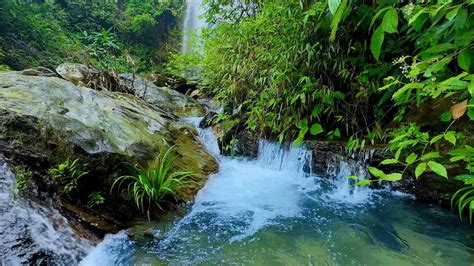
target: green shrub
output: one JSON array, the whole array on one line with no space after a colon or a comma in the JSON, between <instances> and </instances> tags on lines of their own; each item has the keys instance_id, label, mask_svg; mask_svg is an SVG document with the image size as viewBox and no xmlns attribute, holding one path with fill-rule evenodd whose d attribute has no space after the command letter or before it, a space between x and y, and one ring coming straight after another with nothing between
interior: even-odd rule
<instances>
[{"instance_id":1,"label":"green shrub","mask_svg":"<svg viewBox=\"0 0 474 266\"><path fill-rule=\"evenodd\" d=\"M69 194L72 190L76 189L78 184L79 179L89 173L83 170L82 171L82 166L78 164L79 160L78 159L72 160L69 157L67 160L49 169L48 172L57 186L59 187L59 191L61 195L65 195Z\"/></svg>"},{"instance_id":2,"label":"green shrub","mask_svg":"<svg viewBox=\"0 0 474 266\"><path fill-rule=\"evenodd\" d=\"M145 212L145 208L149 218L150 205L155 204L160 208L161 208L160 204L169 196L175 196L177 190L187 182L187 178L195 176L194 172L183 170L176 170L174 167L174 163L176 158L175 151L175 147L174 146L163 152L161 152L155 159L151 161L145 166L134 165L134 169L135 173L132 175L122 176L116 179L111 188L111 192L117 184L119 189L122 187L123 183L128 183L126 190L133 198L138 208Z\"/></svg>"}]
</instances>

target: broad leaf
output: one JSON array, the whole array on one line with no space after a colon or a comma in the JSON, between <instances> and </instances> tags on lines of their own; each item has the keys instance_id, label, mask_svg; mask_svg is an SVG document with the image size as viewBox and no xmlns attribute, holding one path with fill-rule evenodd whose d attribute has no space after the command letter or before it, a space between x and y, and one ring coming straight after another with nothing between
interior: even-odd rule
<instances>
[{"instance_id":1,"label":"broad leaf","mask_svg":"<svg viewBox=\"0 0 474 266\"><path fill-rule=\"evenodd\" d=\"M381 178L386 175L385 174L383 171L382 171L374 167L368 167L369 172L376 177Z\"/></svg>"},{"instance_id":2,"label":"broad leaf","mask_svg":"<svg viewBox=\"0 0 474 266\"><path fill-rule=\"evenodd\" d=\"M383 160L380 164L385 165L395 164L399 162L398 161L397 159L387 159Z\"/></svg>"},{"instance_id":3,"label":"broad leaf","mask_svg":"<svg viewBox=\"0 0 474 266\"><path fill-rule=\"evenodd\" d=\"M424 173L427 167L427 164L425 163L421 163L416 167L415 172L415 176L418 180L419 176L420 176Z\"/></svg>"},{"instance_id":4,"label":"broad leaf","mask_svg":"<svg viewBox=\"0 0 474 266\"><path fill-rule=\"evenodd\" d=\"M458 64L463 70L468 71L473 63L474 57L473 52L469 49L465 49L459 54L457 60Z\"/></svg>"},{"instance_id":5,"label":"broad leaf","mask_svg":"<svg viewBox=\"0 0 474 266\"><path fill-rule=\"evenodd\" d=\"M392 181L390 182L398 181L402 179L402 174L400 173L390 173L392 174L388 174L381 178L380 179L380 180L385 181Z\"/></svg>"},{"instance_id":6,"label":"broad leaf","mask_svg":"<svg viewBox=\"0 0 474 266\"><path fill-rule=\"evenodd\" d=\"M407 160L405 160L407 164L411 164L415 162L418 156L414 153L412 153L405 159Z\"/></svg>"},{"instance_id":7,"label":"broad leaf","mask_svg":"<svg viewBox=\"0 0 474 266\"><path fill-rule=\"evenodd\" d=\"M318 123L316 123L312 125L310 129L310 133L313 135L317 135L323 132L324 132L324 130L322 126Z\"/></svg>"},{"instance_id":8,"label":"broad leaf","mask_svg":"<svg viewBox=\"0 0 474 266\"><path fill-rule=\"evenodd\" d=\"M337 9L339 6L341 2L340 0L328 0L328 4L330 12L334 15L336 13Z\"/></svg>"},{"instance_id":9,"label":"broad leaf","mask_svg":"<svg viewBox=\"0 0 474 266\"><path fill-rule=\"evenodd\" d=\"M434 172L439 175L443 177L448 178L447 173L447 171L445 167L441 164L434 161L429 161L428 163L428 167Z\"/></svg>"},{"instance_id":10,"label":"broad leaf","mask_svg":"<svg viewBox=\"0 0 474 266\"><path fill-rule=\"evenodd\" d=\"M374 32L371 39L370 48L373 55L378 62L381 51L382 45L384 41L384 31L382 27L380 25Z\"/></svg>"},{"instance_id":11,"label":"broad leaf","mask_svg":"<svg viewBox=\"0 0 474 266\"><path fill-rule=\"evenodd\" d=\"M450 111L451 111L453 119L455 120L458 119L464 115L466 111L467 107L468 100L465 100L452 106Z\"/></svg>"},{"instance_id":12,"label":"broad leaf","mask_svg":"<svg viewBox=\"0 0 474 266\"><path fill-rule=\"evenodd\" d=\"M456 145L456 132L454 131L449 131L444 134L444 139L448 141L454 145Z\"/></svg>"},{"instance_id":13,"label":"broad leaf","mask_svg":"<svg viewBox=\"0 0 474 266\"><path fill-rule=\"evenodd\" d=\"M362 181L355 183L354 186L365 186L369 185L371 181L369 180L362 180Z\"/></svg>"},{"instance_id":14,"label":"broad leaf","mask_svg":"<svg viewBox=\"0 0 474 266\"><path fill-rule=\"evenodd\" d=\"M393 33L397 32L398 22L398 16L397 12L394 8L390 8L385 14L382 21L382 27L385 32L389 33Z\"/></svg>"},{"instance_id":15,"label":"broad leaf","mask_svg":"<svg viewBox=\"0 0 474 266\"><path fill-rule=\"evenodd\" d=\"M427 153L423 155L421 159L424 160L432 159L436 158L440 158L441 157L439 153L440 152L429 152L431 153Z\"/></svg>"}]
</instances>

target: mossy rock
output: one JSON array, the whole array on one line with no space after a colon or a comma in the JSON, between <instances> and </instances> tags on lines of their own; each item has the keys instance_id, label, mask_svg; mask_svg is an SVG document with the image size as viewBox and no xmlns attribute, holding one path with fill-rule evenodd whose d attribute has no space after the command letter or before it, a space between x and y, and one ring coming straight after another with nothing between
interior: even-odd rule
<instances>
[{"instance_id":1,"label":"mossy rock","mask_svg":"<svg viewBox=\"0 0 474 266\"><path fill-rule=\"evenodd\" d=\"M204 183L209 174L217 170L217 164L214 158L207 153L196 137L196 132L181 123L177 114L168 108L161 108L157 98L152 105L133 95L100 91L78 86L61 78L23 75L19 72L0 73L0 151L10 157L19 159L30 167L45 168L71 157L80 159L81 164L85 165L90 173L86 183L94 188L85 188L84 195L88 195L89 190L109 189L115 174L123 163L145 162L155 157L160 150L176 145L178 154L177 165L194 171L199 175L198 182L188 185L178 196L179 201L191 200Z\"/></svg>"}]
</instances>

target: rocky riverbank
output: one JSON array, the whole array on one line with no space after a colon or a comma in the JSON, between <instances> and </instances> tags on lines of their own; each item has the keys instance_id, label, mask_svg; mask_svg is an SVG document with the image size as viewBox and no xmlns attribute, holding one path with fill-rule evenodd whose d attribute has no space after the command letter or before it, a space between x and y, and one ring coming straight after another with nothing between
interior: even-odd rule
<instances>
[{"instance_id":1,"label":"rocky riverbank","mask_svg":"<svg viewBox=\"0 0 474 266\"><path fill-rule=\"evenodd\" d=\"M119 175L127 174L132 164L145 162L154 158L160 150L176 145L177 158L176 165L194 172L197 176L193 182L189 182L176 194L176 201L170 199L172 204L192 200L197 192L204 184L209 174L217 171L218 166L214 158L207 153L197 139L195 129L180 121L183 116L202 115L204 110L200 104L183 94L166 87L159 87L145 79L131 74L123 74L118 77L102 74L81 65L73 64L65 64L58 67L56 71L44 68L33 69L17 72L0 73L0 153L3 153L11 164L17 166L17 176L24 177L24 172L33 173L26 179L22 197L35 197L52 198L55 204L66 216L85 223L100 235L126 227L136 218L143 215L126 195L110 192L111 185ZM48 169L69 160L77 160L80 169L86 174L77 181L68 193L62 193L62 187L48 175ZM100 195L104 202L90 207L91 195Z\"/></svg>"}]
</instances>

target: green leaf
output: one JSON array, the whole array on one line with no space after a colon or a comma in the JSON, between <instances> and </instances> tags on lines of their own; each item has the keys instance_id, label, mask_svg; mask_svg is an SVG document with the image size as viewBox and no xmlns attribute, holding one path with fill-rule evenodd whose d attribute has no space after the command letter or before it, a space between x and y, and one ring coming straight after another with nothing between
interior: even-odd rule
<instances>
[{"instance_id":1,"label":"green leaf","mask_svg":"<svg viewBox=\"0 0 474 266\"><path fill-rule=\"evenodd\" d=\"M334 15L336 13L337 9L339 6L341 2L340 0L328 0L328 4L330 12Z\"/></svg>"},{"instance_id":2,"label":"green leaf","mask_svg":"<svg viewBox=\"0 0 474 266\"><path fill-rule=\"evenodd\" d=\"M395 155L395 159L397 159L398 160L401 154L402 148L400 148L396 151Z\"/></svg>"},{"instance_id":3,"label":"green leaf","mask_svg":"<svg viewBox=\"0 0 474 266\"><path fill-rule=\"evenodd\" d=\"M444 122L448 122L452 120L452 116L451 112L445 112L441 114L440 117L440 121Z\"/></svg>"},{"instance_id":4,"label":"green leaf","mask_svg":"<svg viewBox=\"0 0 474 266\"><path fill-rule=\"evenodd\" d=\"M384 41L384 31L382 27L380 25L374 32L371 39L370 48L373 55L378 62L381 51L382 45Z\"/></svg>"},{"instance_id":5,"label":"green leaf","mask_svg":"<svg viewBox=\"0 0 474 266\"><path fill-rule=\"evenodd\" d=\"M388 7L383 8L377 12L375 16L373 18L370 24L369 29L370 30L377 19L381 14L384 14L382 13L389 9L393 7L389 6L386 6Z\"/></svg>"},{"instance_id":6,"label":"green leaf","mask_svg":"<svg viewBox=\"0 0 474 266\"><path fill-rule=\"evenodd\" d=\"M349 179L355 180L359 180L359 177L354 175L352 175L350 176L346 177Z\"/></svg>"},{"instance_id":7,"label":"green leaf","mask_svg":"<svg viewBox=\"0 0 474 266\"><path fill-rule=\"evenodd\" d=\"M443 177L448 178L447 173L447 171L445 167L441 164L434 161L429 161L428 163L428 167L434 172L439 175Z\"/></svg>"},{"instance_id":8,"label":"green leaf","mask_svg":"<svg viewBox=\"0 0 474 266\"><path fill-rule=\"evenodd\" d=\"M473 56L474 58L473 52L469 49L465 49L459 54L457 59L458 65L464 70L468 72L473 62Z\"/></svg>"},{"instance_id":9,"label":"green leaf","mask_svg":"<svg viewBox=\"0 0 474 266\"><path fill-rule=\"evenodd\" d=\"M397 159L387 159L383 160L380 164L385 165L395 164L399 162Z\"/></svg>"},{"instance_id":10,"label":"green leaf","mask_svg":"<svg viewBox=\"0 0 474 266\"><path fill-rule=\"evenodd\" d=\"M456 132L454 131L449 131L444 134L444 139L448 141L454 145L456 145Z\"/></svg>"},{"instance_id":11,"label":"green leaf","mask_svg":"<svg viewBox=\"0 0 474 266\"><path fill-rule=\"evenodd\" d=\"M465 174L463 175L459 175L453 178L456 180L462 181L465 182L469 182L473 180L474 180L474 175L469 174Z\"/></svg>"},{"instance_id":12,"label":"green leaf","mask_svg":"<svg viewBox=\"0 0 474 266\"><path fill-rule=\"evenodd\" d=\"M374 167L368 167L369 172L376 177L380 178L386 175L385 174L383 171L382 171Z\"/></svg>"},{"instance_id":13,"label":"green leaf","mask_svg":"<svg viewBox=\"0 0 474 266\"><path fill-rule=\"evenodd\" d=\"M339 138L340 136L341 138L341 134L339 128L336 128L334 131L334 136Z\"/></svg>"},{"instance_id":14,"label":"green leaf","mask_svg":"<svg viewBox=\"0 0 474 266\"><path fill-rule=\"evenodd\" d=\"M405 159L407 160L405 160L407 164L411 164L415 162L418 156L414 153L412 153Z\"/></svg>"},{"instance_id":15,"label":"green leaf","mask_svg":"<svg viewBox=\"0 0 474 266\"><path fill-rule=\"evenodd\" d=\"M441 135L438 135L432 138L430 142L431 145L435 143L441 139L442 137L443 139L444 134L439 134Z\"/></svg>"},{"instance_id":16,"label":"green leaf","mask_svg":"<svg viewBox=\"0 0 474 266\"><path fill-rule=\"evenodd\" d=\"M303 137L299 137L295 139L293 143L294 147L299 147L302 143L304 139Z\"/></svg>"},{"instance_id":17,"label":"green leaf","mask_svg":"<svg viewBox=\"0 0 474 266\"><path fill-rule=\"evenodd\" d=\"M427 153L422 156L421 160L426 160L430 159L439 158L441 157L439 153L440 152L429 152L431 153Z\"/></svg>"},{"instance_id":18,"label":"green leaf","mask_svg":"<svg viewBox=\"0 0 474 266\"><path fill-rule=\"evenodd\" d=\"M324 130L322 126L318 123L316 123L311 126L310 133L313 135L317 135L323 132L324 132Z\"/></svg>"},{"instance_id":19,"label":"green leaf","mask_svg":"<svg viewBox=\"0 0 474 266\"><path fill-rule=\"evenodd\" d=\"M424 173L427 167L427 163L421 163L416 167L415 171L415 175L417 179Z\"/></svg>"},{"instance_id":20,"label":"green leaf","mask_svg":"<svg viewBox=\"0 0 474 266\"><path fill-rule=\"evenodd\" d=\"M389 33L393 33L397 32L398 22L398 16L397 12L394 8L390 8L385 14L382 21L382 27L385 32Z\"/></svg>"},{"instance_id":21,"label":"green leaf","mask_svg":"<svg viewBox=\"0 0 474 266\"><path fill-rule=\"evenodd\" d=\"M338 27L338 26L341 21L348 2L348 0L342 0L341 4L338 7L331 22L331 28L330 41L333 42L335 40Z\"/></svg>"},{"instance_id":22,"label":"green leaf","mask_svg":"<svg viewBox=\"0 0 474 266\"><path fill-rule=\"evenodd\" d=\"M316 104L313 108L311 116L314 117L316 117L322 112L323 108L321 104Z\"/></svg>"},{"instance_id":23,"label":"green leaf","mask_svg":"<svg viewBox=\"0 0 474 266\"><path fill-rule=\"evenodd\" d=\"M308 119L304 118L306 119L303 119L299 121L298 122L296 125L298 129L303 129L308 127Z\"/></svg>"},{"instance_id":24,"label":"green leaf","mask_svg":"<svg viewBox=\"0 0 474 266\"><path fill-rule=\"evenodd\" d=\"M390 174L383 176L385 177L380 178L380 180L394 182L394 181L398 181L402 179L402 174L400 173L392 173Z\"/></svg>"},{"instance_id":25,"label":"green leaf","mask_svg":"<svg viewBox=\"0 0 474 266\"><path fill-rule=\"evenodd\" d=\"M369 180L362 180L362 181L355 183L354 186L365 186L369 185L371 181Z\"/></svg>"}]
</instances>

